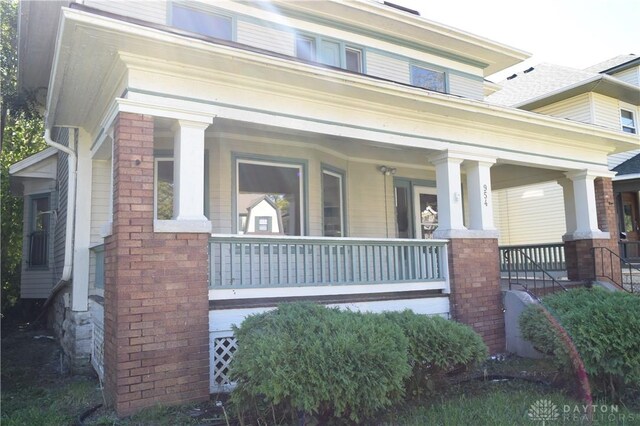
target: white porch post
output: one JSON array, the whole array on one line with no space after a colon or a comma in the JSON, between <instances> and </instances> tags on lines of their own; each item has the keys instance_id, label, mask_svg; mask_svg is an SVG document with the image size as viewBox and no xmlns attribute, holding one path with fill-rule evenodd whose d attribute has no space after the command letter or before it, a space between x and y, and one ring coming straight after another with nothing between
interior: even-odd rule
<instances>
[{"instance_id":1,"label":"white porch post","mask_svg":"<svg viewBox=\"0 0 640 426\"><path fill-rule=\"evenodd\" d=\"M473 230L488 231L495 231L493 216L493 210L490 169L493 164L495 164L495 160L490 161L470 161L466 162L467 181L469 206L470 212L469 229Z\"/></svg>"},{"instance_id":2,"label":"white porch post","mask_svg":"<svg viewBox=\"0 0 640 426\"><path fill-rule=\"evenodd\" d=\"M89 251L91 232L91 204L92 172L91 144L90 135L83 130L79 130L79 140L75 141L78 155L76 188L69 188L69 192L75 189L76 193L73 262L71 302L73 311L86 311L88 307L89 273ZM74 133L73 129L69 129L70 143Z\"/></svg>"},{"instance_id":3,"label":"white porch post","mask_svg":"<svg viewBox=\"0 0 640 426\"><path fill-rule=\"evenodd\" d=\"M205 123L178 120L174 127L174 220L206 221L204 214L204 155L205 131L209 124Z\"/></svg>"},{"instance_id":4,"label":"white porch post","mask_svg":"<svg viewBox=\"0 0 640 426\"><path fill-rule=\"evenodd\" d=\"M583 170L578 172L566 173L565 175L571 180L573 184L575 219L575 230L572 237L575 240L582 239L605 238L609 238L609 233L603 232L598 229L596 200L595 195L594 181L597 175L587 170Z\"/></svg>"},{"instance_id":5,"label":"white porch post","mask_svg":"<svg viewBox=\"0 0 640 426\"><path fill-rule=\"evenodd\" d=\"M574 190L573 183L570 179L560 179L556 182L562 187L563 191L564 207L565 213L566 233L563 237L564 240L569 239L573 239L573 236L576 230L576 211Z\"/></svg>"},{"instance_id":6,"label":"white porch post","mask_svg":"<svg viewBox=\"0 0 640 426\"><path fill-rule=\"evenodd\" d=\"M466 230L463 223L463 213L462 204L460 168L463 159L451 157L449 153L446 152L430 159L436 168L437 193L438 213L438 227L434 233L434 237L439 238L449 238L457 231L462 231Z\"/></svg>"}]
</instances>

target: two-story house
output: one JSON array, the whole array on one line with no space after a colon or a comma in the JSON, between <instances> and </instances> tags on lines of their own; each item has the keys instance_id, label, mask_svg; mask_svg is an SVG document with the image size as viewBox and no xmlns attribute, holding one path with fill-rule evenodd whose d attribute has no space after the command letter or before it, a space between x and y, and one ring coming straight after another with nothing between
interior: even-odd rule
<instances>
[{"instance_id":1,"label":"two-story house","mask_svg":"<svg viewBox=\"0 0 640 426\"><path fill-rule=\"evenodd\" d=\"M21 2L19 82L24 89L46 88L46 141L52 147L11 167L25 197L25 254L22 295L49 299L56 332L74 365L90 362L104 380L106 394L120 415L154 404L201 400L231 384L226 371L237 344L230 325L289 300L304 300L371 311L411 309L418 313L443 315L472 326L495 353L504 350L504 324L498 263L498 235L493 216L493 190L566 177L572 184L566 198L574 225L570 246L580 268L589 260L577 255L596 245L616 246L614 208L599 202L613 194L606 156L640 147L636 137L611 129L486 103L482 93L495 87L483 78L528 58L526 52L428 20L407 10L374 1L270 2L222 2L174 1L116 2L88 0L76 2Z\"/></svg>"},{"instance_id":2,"label":"two-story house","mask_svg":"<svg viewBox=\"0 0 640 426\"><path fill-rule=\"evenodd\" d=\"M591 124L630 135L639 140L638 118L640 114L640 57L631 54L618 56L582 70L543 63L511 76L501 83L502 89L487 97L487 101L538 113ZM565 206L563 202L563 187L569 183L564 179L557 182L553 181L496 191L494 200L497 225L501 232L500 244L515 245L558 242L570 224L565 221ZM614 199L618 218L619 230L626 238L623 253L624 257L636 257L640 236L639 198L640 184L636 176L640 171L637 160L632 160L640 151L636 149L608 156L608 168L619 175L613 177Z\"/></svg>"}]
</instances>

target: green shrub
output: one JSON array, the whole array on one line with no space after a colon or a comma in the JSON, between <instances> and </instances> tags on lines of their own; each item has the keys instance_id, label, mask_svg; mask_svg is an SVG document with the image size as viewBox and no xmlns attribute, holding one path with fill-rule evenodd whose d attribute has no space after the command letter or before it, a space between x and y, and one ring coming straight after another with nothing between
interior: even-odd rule
<instances>
[{"instance_id":1,"label":"green shrub","mask_svg":"<svg viewBox=\"0 0 640 426\"><path fill-rule=\"evenodd\" d=\"M572 339L585 365L592 388L597 394L608 394L615 400L625 391L640 387L640 298L624 292L611 292L598 288L573 290L544 297L543 302L566 330ZM520 319L520 326L523 337L532 342L534 346L544 353L554 355L555 361L562 372L570 376L574 372L567 350L538 305L531 305L523 313Z\"/></svg>"},{"instance_id":2,"label":"green shrub","mask_svg":"<svg viewBox=\"0 0 640 426\"><path fill-rule=\"evenodd\" d=\"M429 316L416 314L408 309L402 312L393 312L385 313L384 316L401 327L409 343L409 363L412 368L412 374L406 384L408 394L419 395L426 391L433 391L443 375L459 367L468 367L485 359L488 354L487 348L480 336L467 326L456 322L447 320L439 316Z\"/></svg>"},{"instance_id":3,"label":"green shrub","mask_svg":"<svg viewBox=\"0 0 640 426\"><path fill-rule=\"evenodd\" d=\"M231 375L238 384L231 397L234 405L242 411L261 402L289 412L295 417L298 411L324 419L332 417L343 417L357 422L398 401L403 396L405 380L410 373L407 357L407 340L398 326L379 315L342 311L308 303L293 303L279 306L277 310L249 317L234 331L240 344L231 367Z\"/></svg>"}]
</instances>

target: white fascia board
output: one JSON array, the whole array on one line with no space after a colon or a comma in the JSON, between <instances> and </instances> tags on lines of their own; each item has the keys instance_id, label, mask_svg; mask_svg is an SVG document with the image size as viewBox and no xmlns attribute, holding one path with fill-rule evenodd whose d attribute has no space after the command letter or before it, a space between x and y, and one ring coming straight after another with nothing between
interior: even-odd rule
<instances>
[{"instance_id":1,"label":"white fascia board","mask_svg":"<svg viewBox=\"0 0 640 426\"><path fill-rule=\"evenodd\" d=\"M623 181L636 179L640 179L640 173L635 173L631 174L619 175L613 177L612 180L617 182L619 181Z\"/></svg>"},{"instance_id":2,"label":"white fascia board","mask_svg":"<svg viewBox=\"0 0 640 426\"><path fill-rule=\"evenodd\" d=\"M34 165L56 154L57 153L57 149L50 147L44 150L30 156L18 162L11 165L9 169L9 174L14 175L24 170L29 167Z\"/></svg>"}]
</instances>

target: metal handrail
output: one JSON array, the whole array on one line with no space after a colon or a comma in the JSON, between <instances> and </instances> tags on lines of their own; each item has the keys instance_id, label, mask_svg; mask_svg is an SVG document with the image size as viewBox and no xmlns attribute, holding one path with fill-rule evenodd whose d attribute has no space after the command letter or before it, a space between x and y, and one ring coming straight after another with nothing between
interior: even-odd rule
<instances>
[{"instance_id":1,"label":"metal handrail","mask_svg":"<svg viewBox=\"0 0 640 426\"><path fill-rule=\"evenodd\" d=\"M509 287L509 291L512 289L513 279L513 273L524 272L524 280L530 280L528 273L533 272L531 279L533 280L533 289L529 288L529 284L519 282L515 282L524 288L526 292L537 298L535 293L538 289L538 282L541 280L536 277L536 272L541 273L542 275L542 288L543 294L547 289L547 281L551 281L551 290L555 291L556 286L562 290L567 292L567 288L558 281L520 248L505 248L503 255L507 267ZM518 261L514 262L516 267L514 270L513 254L516 254L527 261L527 267L521 270L517 268ZM518 274L515 279L517 280L521 278ZM534 266L533 271L530 270L530 266Z\"/></svg>"},{"instance_id":2,"label":"metal handrail","mask_svg":"<svg viewBox=\"0 0 640 426\"><path fill-rule=\"evenodd\" d=\"M631 293L635 293L635 290L633 276L633 271L637 271L640 275L640 268L634 266L626 259L620 256L609 248L600 246L602 247L595 247L591 248L594 260L593 265L593 271L594 279L601 278L605 278L615 285L623 290ZM621 283L618 282L614 276L613 269L613 261L616 257L620 263L620 275ZM630 281L630 290L625 287L623 275L623 263L629 269ZM605 265L604 260L608 251L609 259L609 269L610 275L605 274ZM601 269L602 273L598 274L597 262L598 258L595 251L599 249Z\"/></svg>"}]
</instances>

